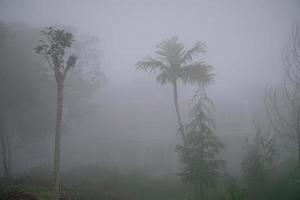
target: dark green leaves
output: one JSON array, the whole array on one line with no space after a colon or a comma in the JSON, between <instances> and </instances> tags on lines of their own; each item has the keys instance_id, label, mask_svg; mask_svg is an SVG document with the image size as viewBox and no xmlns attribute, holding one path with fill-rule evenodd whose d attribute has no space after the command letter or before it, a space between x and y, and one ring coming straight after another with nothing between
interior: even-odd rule
<instances>
[{"instance_id":1,"label":"dark green leaves","mask_svg":"<svg viewBox=\"0 0 300 200\"><path fill-rule=\"evenodd\" d=\"M64 59L67 48L71 47L73 42L74 42L74 38L73 34L68 31L64 29L59 29L51 26L46 28L46 29L41 31L43 35L48 39L44 40L41 40L39 45L34 49L36 53L41 55L45 57L49 65L55 72L56 80L59 81L63 81L65 78L69 69L75 66L77 59L78 58L74 55L69 56L66 62L66 64Z\"/></svg>"},{"instance_id":2,"label":"dark green leaves","mask_svg":"<svg viewBox=\"0 0 300 200\"><path fill-rule=\"evenodd\" d=\"M193 184L197 184L201 183L207 185L213 185L217 178L223 165L223 160L218 159L218 155L224 147L223 143L219 141L215 134L214 121L210 116L207 106L212 102L208 101L206 95L201 95L199 100L195 106L192 113L193 115L193 119L191 122L184 126L185 132L185 141L184 145L178 145L177 148L179 154L180 162L184 165L179 174L184 182Z\"/></svg>"},{"instance_id":3,"label":"dark green leaves","mask_svg":"<svg viewBox=\"0 0 300 200\"><path fill-rule=\"evenodd\" d=\"M50 66L52 66L52 68L57 70L61 68L64 68L64 58L66 49L70 47L74 41L74 37L73 34L68 31L64 29L59 29L51 26L40 32L48 39L44 40L41 40L40 43L34 50L39 54L46 57L48 61ZM76 61L75 57L70 58L72 59L67 61L67 65L68 67L68 63L73 65L74 66Z\"/></svg>"},{"instance_id":4,"label":"dark green leaves","mask_svg":"<svg viewBox=\"0 0 300 200\"><path fill-rule=\"evenodd\" d=\"M77 60L77 57L74 55L70 55L72 56L69 56L67 63L67 67L74 67L75 64Z\"/></svg>"}]
</instances>

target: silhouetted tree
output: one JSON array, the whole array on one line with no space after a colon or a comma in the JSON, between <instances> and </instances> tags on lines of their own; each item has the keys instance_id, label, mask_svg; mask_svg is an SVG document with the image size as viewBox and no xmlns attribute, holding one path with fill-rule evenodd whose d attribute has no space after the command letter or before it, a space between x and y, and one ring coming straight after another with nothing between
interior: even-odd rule
<instances>
[{"instance_id":1,"label":"silhouetted tree","mask_svg":"<svg viewBox=\"0 0 300 200\"><path fill-rule=\"evenodd\" d=\"M76 40L72 46L72 51L78 58L76 64L76 68L69 72L68 79L68 83L65 89L65 101L69 103L64 105L67 111L69 112L65 112L65 118L64 120L65 124L70 124L69 129L74 123L73 130L67 129L73 132L83 132L86 127L91 125L85 124L85 122L90 123L94 121L98 122L99 117L91 116L91 114L99 113L94 103L91 102L91 95L99 89L105 82L106 78L101 68L100 55L101 57L101 51L99 48L99 40L96 36L85 34L76 34ZM88 118L90 120L83 120Z\"/></svg>"},{"instance_id":2,"label":"silhouetted tree","mask_svg":"<svg viewBox=\"0 0 300 200\"><path fill-rule=\"evenodd\" d=\"M170 82L173 87L174 103L180 132L184 143L185 137L183 128L183 124L180 113L179 109L178 100L178 93L177 84L179 79L185 84L191 84L205 85L210 83L213 79L213 74L211 74L211 66L206 64L203 62L192 62L195 56L196 56L200 53L205 53L205 43L197 42L190 50L185 50L184 45L177 40L179 39L175 36L161 42L157 47L158 50L156 52L158 56L156 60L155 58L149 57L137 63L137 69L146 71L150 73L155 71L159 71L159 75L157 77L157 82L163 85Z\"/></svg>"},{"instance_id":3,"label":"silhouetted tree","mask_svg":"<svg viewBox=\"0 0 300 200\"><path fill-rule=\"evenodd\" d=\"M44 56L48 63L50 68L52 69L54 73L57 86L57 106L56 115L55 138L54 166L54 199L59 200L60 196L60 154L61 132L62 123L63 103L63 94L64 82L69 70L74 67L77 59L76 55L70 55L66 60L66 50L71 47L74 41L74 37L72 33L63 29L58 29L54 27L49 27L41 32L46 36L46 40L40 40L41 44L35 48L36 53Z\"/></svg>"},{"instance_id":4,"label":"silhouetted tree","mask_svg":"<svg viewBox=\"0 0 300 200\"><path fill-rule=\"evenodd\" d=\"M275 137L270 135L268 131L263 131L262 128L256 125L256 132L254 137L251 141L247 140L246 147L246 151L241 164L243 174L248 191L250 196L255 199L265 199L268 191L269 176L274 166L274 162L278 156L277 150L275 147Z\"/></svg>"},{"instance_id":5,"label":"silhouetted tree","mask_svg":"<svg viewBox=\"0 0 300 200\"><path fill-rule=\"evenodd\" d=\"M1 147L2 161L5 175L8 180L11 180L12 173L11 170L11 150L10 146L11 142L9 141L9 137L7 133L6 127L4 125L3 120L4 119L0 119L0 135ZM0 117L1 118L1 115Z\"/></svg>"},{"instance_id":6,"label":"silhouetted tree","mask_svg":"<svg viewBox=\"0 0 300 200\"><path fill-rule=\"evenodd\" d=\"M0 79L0 89L1 93L0 104L0 158L3 164L6 177L14 177L14 169L18 167L13 164L24 158L24 162L29 162L29 159L24 156L16 156L18 151L24 147L28 141L32 142L34 140L39 139L47 135L53 124L52 117L54 113L52 104L47 101L54 91L54 87L50 84L46 73L40 73L41 69L40 64L35 54L32 50L36 45L36 38L39 37L39 33L36 29L29 27L24 24L5 24L0 22L0 64L1 68Z\"/></svg>"},{"instance_id":7,"label":"silhouetted tree","mask_svg":"<svg viewBox=\"0 0 300 200\"><path fill-rule=\"evenodd\" d=\"M291 40L285 52L284 67L284 75L283 82L280 88L269 90L266 96L265 105L268 117L272 126L274 130L282 139L283 144L281 146L288 149L292 150L296 150L298 159L298 172L300 175L300 37L299 26L295 26L292 32Z\"/></svg>"},{"instance_id":8,"label":"silhouetted tree","mask_svg":"<svg viewBox=\"0 0 300 200\"><path fill-rule=\"evenodd\" d=\"M246 196L245 189L241 187L235 179L231 177L227 177L227 179L225 183L225 187L226 191L224 200L244 200L249 199Z\"/></svg>"},{"instance_id":9,"label":"silhouetted tree","mask_svg":"<svg viewBox=\"0 0 300 200\"><path fill-rule=\"evenodd\" d=\"M219 141L215 134L214 121L210 116L208 107L211 103L204 93L202 97L193 109L193 120L188 124L184 126L185 130L185 144L176 146L179 154L180 162L184 165L179 174L178 174L184 182L188 183L193 185L194 193L194 199L204 199L205 187L214 186L217 178L223 165L224 161L218 158L218 155L224 147L223 143Z\"/></svg>"}]
</instances>

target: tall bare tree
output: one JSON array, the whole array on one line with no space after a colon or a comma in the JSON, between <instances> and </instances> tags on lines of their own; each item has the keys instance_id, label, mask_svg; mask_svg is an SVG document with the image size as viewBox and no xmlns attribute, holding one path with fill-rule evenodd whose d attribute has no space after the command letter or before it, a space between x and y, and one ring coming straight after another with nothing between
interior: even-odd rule
<instances>
[{"instance_id":1,"label":"tall bare tree","mask_svg":"<svg viewBox=\"0 0 300 200\"><path fill-rule=\"evenodd\" d=\"M284 76L283 81L280 88L270 90L266 96L265 102L267 114L270 120L271 124L273 128L280 137L284 139L285 144L281 145L287 149L296 150L298 157L298 170L300 174L300 33L299 26L295 26L292 31L290 41L285 51L284 58Z\"/></svg>"},{"instance_id":2,"label":"tall bare tree","mask_svg":"<svg viewBox=\"0 0 300 200\"><path fill-rule=\"evenodd\" d=\"M40 40L41 44L35 48L36 53L42 55L47 61L50 67L54 73L57 86L57 105L56 114L55 137L54 164L54 200L60 200L60 155L61 133L62 125L63 103L63 94L64 82L69 70L74 67L77 59L76 55L70 55L65 61L66 54L66 50L71 47L74 41L74 37L72 33L63 29L59 29L54 27L49 27L42 31L43 35L46 36L46 40Z\"/></svg>"},{"instance_id":3,"label":"tall bare tree","mask_svg":"<svg viewBox=\"0 0 300 200\"><path fill-rule=\"evenodd\" d=\"M156 52L158 56L157 59L150 57L145 58L144 60L140 61L136 64L138 70L143 70L150 73L155 71L159 71L159 75L157 77L157 82L163 85L170 82L173 87L174 102L179 129L184 143L185 141L185 137L183 128L183 124L179 109L178 100L178 80L180 80L185 84L194 84L205 85L210 83L213 79L213 75L211 72L212 66L208 65L203 62L193 61L194 57L201 53L204 53L206 48L205 44L197 41L191 49L185 50L184 45L180 42L179 42L177 37L174 36L161 42L157 47L158 50Z\"/></svg>"}]
</instances>

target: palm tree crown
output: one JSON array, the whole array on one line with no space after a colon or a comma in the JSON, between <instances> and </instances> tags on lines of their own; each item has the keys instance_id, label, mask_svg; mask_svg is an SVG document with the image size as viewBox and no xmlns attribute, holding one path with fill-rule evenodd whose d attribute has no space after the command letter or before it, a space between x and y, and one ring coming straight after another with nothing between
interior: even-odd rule
<instances>
[{"instance_id":1,"label":"palm tree crown","mask_svg":"<svg viewBox=\"0 0 300 200\"><path fill-rule=\"evenodd\" d=\"M174 103L180 132L183 140L183 144L185 144L185 134L183 128L183 122L182 122L178 103L177 80L181 80L185 84L191 84L200 86L204 86L209 83L213 80L213 74L210 73L212 67L202 62L192 62L193 58L200 53L205 53L205 44L203 43L197 42L191 49L187 50L184 49L184 45L177 40L179 39L175 36L169 39L165 40L158 45L156 53L158 54L158 58L156 59L149 57L141 61L136 64L138 70L144 70L150 73L154 71L160 71L160 72L156 79L162 85L167 83L171 83L173 87L174 99Z\"/></svg>"},{"instance_id":2,"label":"palm tree crown","mask_svg":"<svg viewBox=\"0 0 300 200\"><path fill-rule=\"evenodd\" d=\"M204 53L206 48L205 43L197 42L195 44L191 49L185 51L184 45L178 41L178 37L174 36L169 39L162 41L157 47L158 50L156 52L158 56L157 59L150 57L145 58L144 60L140 61L136 64L138 70L144 70L150 73L159 70L160 72L157 78L158 83L162 85L168 83L174 84L177 80L181 80L185 84L190 84L205 85L209 83L213 80L213 75L211 72L211 66L206 64L203 62L197 62L199 61L192 62L194 57L201 53Z\"/></svg>"}]
</instances>

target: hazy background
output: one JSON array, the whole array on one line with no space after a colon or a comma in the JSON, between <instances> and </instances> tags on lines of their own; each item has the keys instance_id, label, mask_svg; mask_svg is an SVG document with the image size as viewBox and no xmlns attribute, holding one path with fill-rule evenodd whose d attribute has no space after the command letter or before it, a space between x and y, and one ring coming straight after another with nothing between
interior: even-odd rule
<instances>
[{"instance_id":1,"label":"hazy background","mask_svg":"<svg viewBox=\"0 0 300 200\"><path fill-rule=\"evenodd\" d=\"M279 83L282 64L282 51L288 41L292 24L299 19L300 1L259 0L255 1L166 1L124 0L116 1L38 0L0 0L0 21L7 23L24 23L37 29L54 24L71 26L81 32L97 36L100 41L100 60L102 70L106 77L105 83L85 100L85 104L93 104L96 108L95 115L82 110L83 122L88 127L80 131L70 117L71 130L64 134L62 149L63 158L62 163L65 167L96 162L105 165L123 165L130 169L136 167L157 169L160 173L169 172L176 172L176 153L174 149L177 142L176 135L177 125L173 106L172 91L168 85L162 87L156 83L154 75L149 76L136 70L135 63L148 55L152 55L158 43L170 36L177 35L181 41L190 47L197 41L205 42L208 46L207 53L199 57L214 67L213 71L216 75L215 83L208 87L208 94L214 102L218 136L226 143L225 155L228 171L239 171L240 159L245 137L252 135L253 119L263 107L264 92L266 88ZM27 148L30 156L40 144L45 151L32 162L16 159L14 167L20 170L26 166L30 168L35 162L34 167L45 164L51 166L52 158L52 140L45 139L45 142ZM187 122L190 102L195 88L180 85L179 95L181 111ZM150 159L159 161L156 167Z\"/></svg>"}]
</instances>

